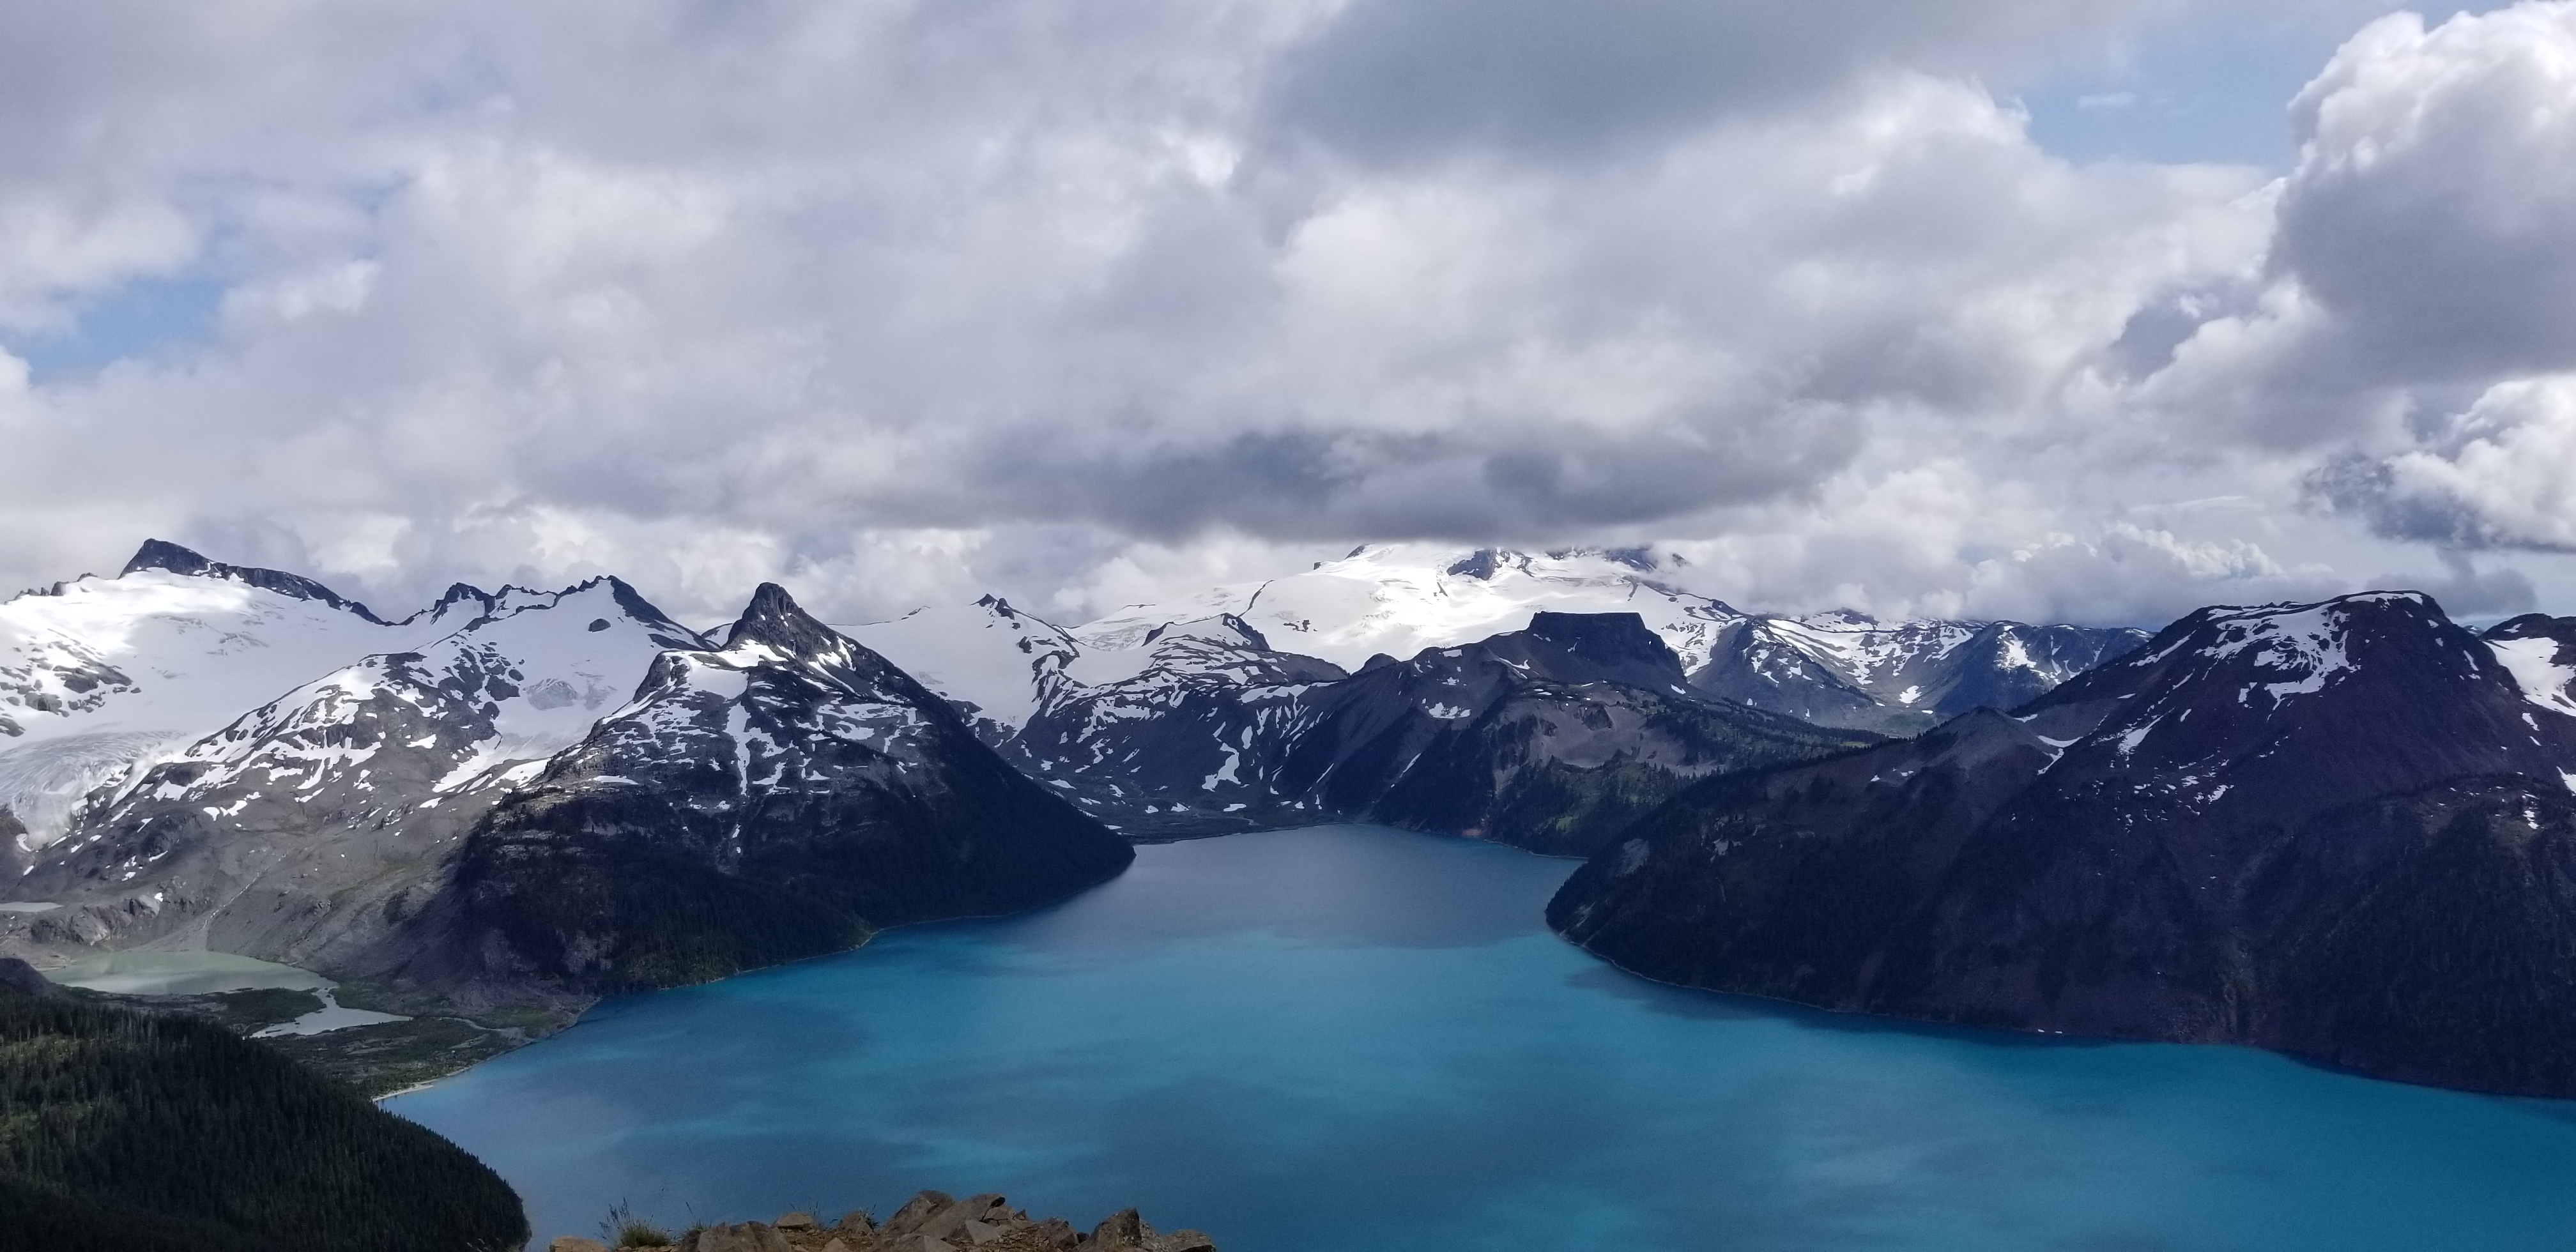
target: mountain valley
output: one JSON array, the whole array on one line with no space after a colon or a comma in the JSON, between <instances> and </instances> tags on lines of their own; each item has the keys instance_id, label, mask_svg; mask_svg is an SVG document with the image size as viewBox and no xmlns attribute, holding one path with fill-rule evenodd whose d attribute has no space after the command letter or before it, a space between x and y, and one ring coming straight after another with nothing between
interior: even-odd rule
<instances>
[{"instance_id":1,"label":"mountain valley","mask_svg":"<svg viewBox=\"0 0 2576 1252\"><path fill-rule=\"evenodd\" d=\"M2473 633L2412 593L2197 613L2161 631L1748 615L1665 582L1650 554L1365 549L1302 575L1060 628L997 597L836 630L767 585L718 639L684 626L614 577L548 592L463 586L395 622L300 576L221 564L155 540L116 579L84 578L0 604L1 830L0 950L48 963L119 948L213 949L341 978L355 1006L552 1030L604 993L692 983L857 945L883 926L1025 911L1120 874L1137 843L1354 819L1586 859L1548 914L1569 940L1654 978L1859 1011L2038 1031L2259 1043L2393 1076L2511 1091L2564 1091L2576 1078L2541 1045L2572 1012L2555 954L2576 950L2576 620L2528 616Z\"/></svg>"}]
</instances>

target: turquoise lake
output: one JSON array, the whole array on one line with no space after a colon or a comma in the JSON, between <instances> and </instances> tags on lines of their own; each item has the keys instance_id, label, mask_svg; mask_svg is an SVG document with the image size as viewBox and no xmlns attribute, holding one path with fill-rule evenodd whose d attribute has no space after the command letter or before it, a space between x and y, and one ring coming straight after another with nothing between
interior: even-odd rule
<instances>
[{"instance_id":1,"label":"turquoise lake","mask_svg":"<svg viewBox=\"0 0 2576 1252\"><path fill-rule=\"evenodd\" d=\"M1458 840L1341 825L1146 847L1123 878L1035 915L896 930L857 952L600 1006L572 1030L386 1105L449 1136L498 1169L527 1199L539 1238L590 1232L617 1202L674 1223L765 1218L790 1209L890 1211L914 1190L1001 1191L1028 1211L1090 1222L1131 1204L1159 1227L1205 1229L1226 1252L1638 1252L1642 1249L2061 1249L2097 1252L2576 1249L2576 1103L2501 1099L2375 1082L2244 1049L2070 1042L1903 1026L1648 984L1555 940L1539 911L1573 865Z\"/></svg>"}]
</instances>

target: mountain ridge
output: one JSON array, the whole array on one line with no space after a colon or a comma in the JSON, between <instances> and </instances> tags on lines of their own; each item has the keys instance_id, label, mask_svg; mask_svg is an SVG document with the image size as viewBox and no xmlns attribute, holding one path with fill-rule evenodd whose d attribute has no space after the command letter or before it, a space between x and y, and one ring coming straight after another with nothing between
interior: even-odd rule
<instances>
[{"instance_id":1,"label":"mountain ridge","mask_svg":"<svg viewBox=\"0 0 2576 1252\"><path fill-rule=\"evenodd\" d=\"M2174 623L2138 652L2093 671L2010 713L1972 712L1923 737L1700 785L1656 810L1571 877L1549 907L1550 924L1586 950L1650 977L1851 1011L2094 1036L2257 1043L2388 1076L2507 1092L2576 1094L2576 1067L2542 1042L2576 1026L2576 976L2532 972L2549 954L2576 952L2575 717L2551 707L2568 693L2528 690L2483 637L2453 623L2421 593L2367 593L2310 604L2204 609ZM2386 1000L2389 985L2432 988L2447 981L2458 1012L2483 1003L2487 1026L2445 1028ZM2392 923L2439 904L2451 920L2410 933ZM2498 642L2550 634L2526 623Z\"/></svg>"}]
</instances>

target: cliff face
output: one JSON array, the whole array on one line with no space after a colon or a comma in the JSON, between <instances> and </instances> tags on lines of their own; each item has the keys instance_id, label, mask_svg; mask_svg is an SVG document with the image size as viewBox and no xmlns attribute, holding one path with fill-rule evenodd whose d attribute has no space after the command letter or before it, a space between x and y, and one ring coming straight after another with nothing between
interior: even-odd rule
<instances>
[{"instance_id":1,"label":"cliff face","mask_svg":"<svg viewBox=\"0 0 2576 1252\"><path fill-rule=\"evenodd\" d=\"M2380 595L2261 610L2208 610L2177 623L2136 654L2079 678L2011 715L1975 712L1923 737L1767 773L1714 780L1657 811L1572 877L1549 907L1550 924L1591 951L1654 978L1847 1010L2065 1033L2262 1044L2393 1077L2502 1091L2576 1095L2576 895L2576 720L2552 634L2526 622L2487 640L2451 623L2423 596Z\"/></svg>"}]
</instances>

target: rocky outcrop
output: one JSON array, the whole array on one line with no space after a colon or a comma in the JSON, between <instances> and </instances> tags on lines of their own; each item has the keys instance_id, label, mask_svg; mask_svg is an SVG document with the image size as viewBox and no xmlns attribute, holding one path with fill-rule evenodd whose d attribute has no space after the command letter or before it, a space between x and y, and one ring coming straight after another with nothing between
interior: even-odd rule
<instances>
[{"instance_id":1,"label":"rocky outcrop","mask_svg":"<svg viewBox=\"0 0 2576 1252\"><path fill-rule=\"evenodd\" d=\"M1215 1243L1195 1230L1159 1233L1131 1208L1113 1215L1085 1232L1060 1217L1033 1219L997 1194L982 1194L958 1200L938 1191L923 1191L879 1225L865 1212L851 1212L828 1227L806 1212L785 1214L772 1223L752 1222L695 1227L670 1242L677 1252L1069 1252L1218 1252ZM554 1239L548 1252L609 1252L606 1243L584 1237L568 1236ZM622 1233L621 1247L653 1246L650 1227L632 1226Z\"/></svg>"},{"instance_id":2,"label":"rocky outcrop","mask_svg":"<svg viewBox=\"0 0 2576 1252\"><path fill-rule=\"evenodd\" d=\"M2010 714L1973 712L1925 736L1765 773L1713 780L1660 808L1571 877L1547 911L1551 925L1592 952L1655 979L1863 1012L2071 1034L2258 1044L2394 1078L2506 1092L2576 1096L2576 859L2576 667L2560 662L2569 623L2523 621L2485 639L2449 621L2427 596L2381 593L2307 605L2205 610L2174 624L2141 649Z\"/></svg>"}]
</instances>

